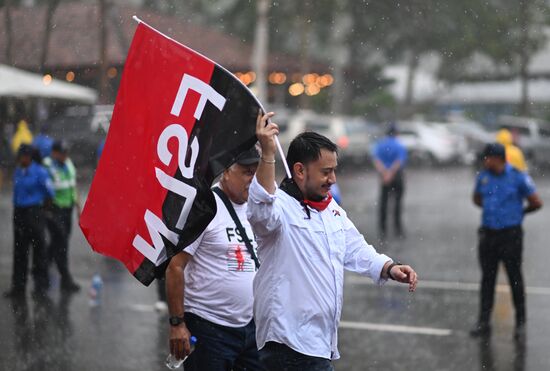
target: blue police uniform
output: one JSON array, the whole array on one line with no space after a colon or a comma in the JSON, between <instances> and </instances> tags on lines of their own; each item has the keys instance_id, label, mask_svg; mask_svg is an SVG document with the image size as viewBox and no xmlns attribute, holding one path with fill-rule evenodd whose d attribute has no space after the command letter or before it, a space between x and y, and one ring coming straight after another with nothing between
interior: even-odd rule
<instances>
[{"instance_id":1,"label":"blue police uniform","mask_svg":"<svg viewBox=\"0 0 550 371\"><path fill-rule=\"evenodd\" d=\"M32 162L27 168L17 167L14 174L14 185L13 202L15 207L22 207L41 206L46 199L54 197L54 189L49 175L46 169L42 166L34 162Z\"/></svg>"},{"instance_id":2,"label":"blue police uniform","mask_svg":"<svg viewBox=\"0 0 550 371\"><path fill-rule=\"evenodd\" d=\"M494 291L499 261L504 263L511 287L513 299L516 311L516 325L521 327L525 322L525 298L523 278L521 270L523 243L523 231L521 226L524 215L524 200L536 191L534 183L528 175L515 169L507 163L504 170L501 174L496 174L486 170L481 172L477 178L474 192L481 197L482 207L482 219L479 231L479 259L482 272L480 317L478 326L488 328L494 300Z\"/></svg>"},{"instance_id":3,"label":"blue police uniform","mask_svg":"<svg viewBox=\"0 0 550 371\"><path fill-rule=\"evenodd\" d=\"M32 272L34 283L34 289L36 293L43 293L48 287L47 258L45 246L44 232L45 228L42 206L47 199L53 198L54 190L47 170L33 161L27 168L17 167L14 174L14 190L13 194L14 212L13 218L14 236L13 267L11 295L23 295L25 291L27 276L30 247L33 247L33 265Z\"/></svg>"},{"instance_id":4,"label":"blue police uniform","mask_svg":"<svg viewBox=\"0 0 550 371\"><path fill-rule=\"evenodd\" d=\"M381 184L378 219L379 225L379 229L382 235L385 235L386 231L387 207L390 195L394 194L394 223L397 234L403 235L403 230L401 214L402 214L402 198L405 188L404 174L403 169L408 159L407 151L403 144L393 135L388 135L379 141L375 146L373 152L373 157L381 162L387 170L397 161L400 161L401 166L390 184Z\"/></svg>"},{"instance_id":5,"label":"blue police uniform","mask_svg":"<svg viewBox=\"0 0 550 371\"><path fill-rule=\"evenodd\" d=\"M389 169L396 160L400 160L402 167L404 166L408 158L407 151L403 144L394 136L387 136L382 139L375 145L374 152L374 157L382 162L385 168Z\"/></svg>"},{"instance_id":6,"label":"blue police uniform","mask_svg":"<svg viewBox=\"0 0 550 371\"><path fill-rule=\"evenodd\" d=\"M494 174L486 170L480 173L476 181L475 192L482 196L482 226L489 229L498 230L521 225L523 220L523 203L525 198L536 192L535 186L530 176L513 168L510 164L506 164L503 174Z\"/></svg>"}]
</instances>

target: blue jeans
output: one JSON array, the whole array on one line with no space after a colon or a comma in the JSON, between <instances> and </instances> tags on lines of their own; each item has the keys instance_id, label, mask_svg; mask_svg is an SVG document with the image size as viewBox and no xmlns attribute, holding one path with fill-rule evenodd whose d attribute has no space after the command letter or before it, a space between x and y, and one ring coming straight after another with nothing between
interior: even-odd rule
<instances>
[{"instance_id":1,"label":"blue jeans","mask_svg":"<svg viewBox=\"0 0 550 371\"><path fill-rule=\"evenodd\" d=\"M255 325L253 320L245 326L236 328L219 325L204 319L190 312L186 312L184 317L186 325L191 334L197 338L197 342L194 350L184 363L184 367L185 371L224 371L228 370L241 371L263 371L266 369L260 364L255 338Z\"/></svg>"},{"instance_id":2,"label":"blue jeans","mask_svg":"<svg viewBox=\"0 0 550 371\"><path fill-rule=\"evenodd\" d=\"M267 342L263 348L259 351L260 355L260 360L269 371L334 371L331 361L328 359L310 356L297 352L286 345L273 342Z\"/></svg>"}]
</instances>

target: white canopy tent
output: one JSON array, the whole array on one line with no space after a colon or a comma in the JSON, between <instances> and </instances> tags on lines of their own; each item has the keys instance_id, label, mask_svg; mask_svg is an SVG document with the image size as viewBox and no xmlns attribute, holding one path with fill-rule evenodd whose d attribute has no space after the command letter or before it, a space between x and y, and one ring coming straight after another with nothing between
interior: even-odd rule
<instances>
[{"instance_id":1,"label":"white canopy tent","mask_svg":"<svg viewBox=\"0 0 550 371\"><path fill-rule=\"evenodd\" d=\"M93 89L70 83L53 79L48 82L43 80L43 76L16 68L0 64L0 97L35 98L45 98L60 99L90 104L96 103L97 97L97 92Z\"/></svg>"}]
</instances>

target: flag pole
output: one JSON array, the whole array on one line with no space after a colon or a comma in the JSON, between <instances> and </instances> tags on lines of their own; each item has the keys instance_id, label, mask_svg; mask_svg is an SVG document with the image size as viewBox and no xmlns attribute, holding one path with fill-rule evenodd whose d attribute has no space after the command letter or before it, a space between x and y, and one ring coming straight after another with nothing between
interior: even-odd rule
<instances>
[{"instance_id":1,"label":"flag pole","mask_svg":"<svg viewBox=\"0 0 550 371\"><path fill-rule=\"evenodd\" d=\"M278 135L273 138L275 139L275 143L283 164L285 169L286 174L288 178L292 178L290 170L286 161L282 147L278 138ZM254 94L251 93L255 98L257 102L260 106L263 112L265 113L267 112L261 103ZM145 23L135 15L131 18L138 23L143 23L147 25L146 23ZM249 90L247 86L243 84L242 85L248 90ZM168 38L171 38L169 37L163 34L165 36ZM221 68L226 69L224 68L220 66ZM219 66L217 63L215 64Z\"/></svg>"},{"instance_id":2,"label":"flag pole","mask_svg":"<svg viewBox=\"0 0 550 371\"><path fill-rule=\"evenodd\" d=\"M288 164L284 155L284 152L281 145L277 135L274 136L274 137L277 148L280 155L288 178L291 179L292 177Z\"/></svg>"}]
</instances>

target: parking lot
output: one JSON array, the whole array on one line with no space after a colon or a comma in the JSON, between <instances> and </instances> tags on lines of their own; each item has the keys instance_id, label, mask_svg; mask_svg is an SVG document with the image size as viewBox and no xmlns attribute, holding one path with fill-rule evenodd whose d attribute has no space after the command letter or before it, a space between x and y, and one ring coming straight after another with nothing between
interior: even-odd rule
<instances>
[{"instance_id":1,"label":"parking lot","mask_svg":"<svg viewBox=\"0 0 550 371\"><path fill-rule=\"evenodd\" d=\"M513 309L504 274L499 274L499 285L494 316L494 335L488 344L470 339L467 333L477 316L479 271L476 258L476 231L480 213L470 202L474 173L469 167L409 169L405 199L405 223L408 238L401 240L391 237L383 245L377 241L376 222L377 179L372 169L347 167L338 178L345 208L365 237L381 251L415 267L420 277L418 291L412 294L392 281L383 287L373 286L368 279L352 274L346 275L345 300L339 336L339 347L342 358L334 363L336 370L550 370L548 353L550 326L547 309L550 305L550 275L545 263L550 257L547 226L550 215L550 181L541 175L535 179L546 208L525 219L524 273L527 287L528 331L526 344L518 344L513 341ZM30 295L23 303L0 299L0 370L164 370L163 361L167 353L167 324L165 314L155 312L156 287L143 287L119 263L93 253L78 229L72 235L71 265L76 277L85 290L72 296L60 296L55 275L48 302L35 301ZM0 199L0 289L8 289L11 270L12 233L11 228L11 190L4 186ZM104 281L102 304L91 308L86 290L95 272L100 272ZM89 183L82 181L81 189L86 192Z\"/></svg>"}]
</instances>

